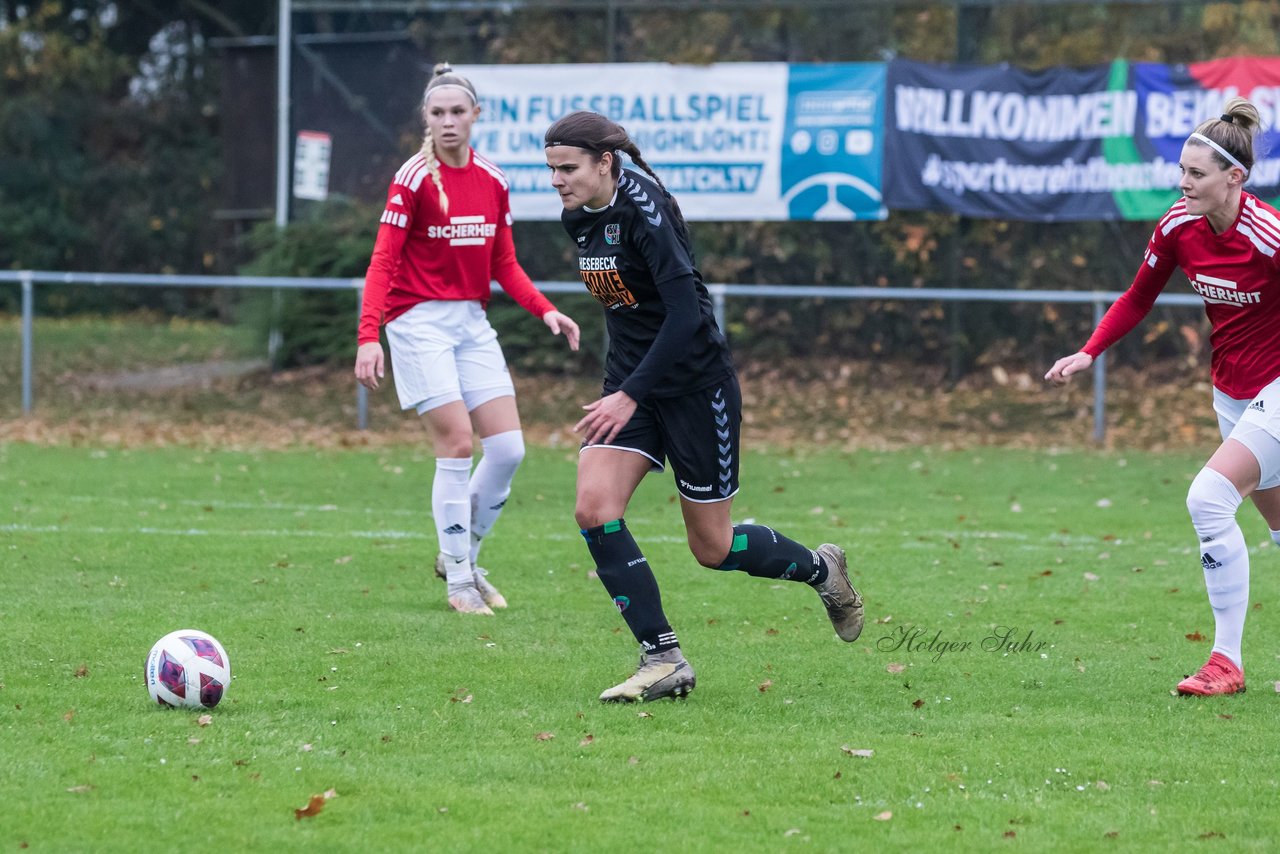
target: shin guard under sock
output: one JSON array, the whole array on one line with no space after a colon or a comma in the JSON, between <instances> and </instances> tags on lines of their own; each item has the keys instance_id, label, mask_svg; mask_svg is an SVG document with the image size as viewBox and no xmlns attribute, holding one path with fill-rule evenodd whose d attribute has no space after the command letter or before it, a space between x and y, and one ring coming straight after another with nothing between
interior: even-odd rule
<instances>
[{"instance_id":1,"label":"shin guard under sock","mask_svg":"<svg viewBox=\"0 0 1280 854\"><path fill-rule=\"evenodd\" d=\"M733 526L733 539L730 552L716 569L728 571L739 570L756 577L800 581L815 585L827 579L827 568L817 553L765 526L744 524Z\"/></svg>"},{"instance_id":2,"label":"shin guard under sock","mask_svg":"<svg viewBox=\"0 0 1280 854\"><path fill-rule=\"evenodd\" d=\"M663 612L659 588L650 567L621 518L581 532L596 565L598 576L613 599L628 626L645 653L656 653L678 647L678 641Z\"/></svg>"}]
</instances>

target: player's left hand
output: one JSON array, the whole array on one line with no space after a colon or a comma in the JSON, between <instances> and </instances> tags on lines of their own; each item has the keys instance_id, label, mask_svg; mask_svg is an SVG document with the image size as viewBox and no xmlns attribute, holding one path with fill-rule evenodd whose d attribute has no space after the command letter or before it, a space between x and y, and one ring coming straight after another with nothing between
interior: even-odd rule
<instances>
[{"instance_id":1,"label":"player's left hand","mask_svg":"<svg viewBox=\"0 0 1280 854\"><path fill-rule=\"evenodd\" d=\"M564 334L567 341L572 351L577 351L579 347L579 340L580 332L577 323L568 316L556 310L548 311L542 318L543 321L553 334Z\"/></svg>"},{"instance_id":2,"label":"player's left hand","mask_svg":"<svg viewBox=\"0 0 1280 854\"><path fill-rule=\"evenodd\" d=\"M587 413L574 427L574 432L583 434L584 441L588 444L608 444L626 424L631 418L637 407L637 402L624 392L618 391L583 406Z\"/></svg>"}]
</instances>

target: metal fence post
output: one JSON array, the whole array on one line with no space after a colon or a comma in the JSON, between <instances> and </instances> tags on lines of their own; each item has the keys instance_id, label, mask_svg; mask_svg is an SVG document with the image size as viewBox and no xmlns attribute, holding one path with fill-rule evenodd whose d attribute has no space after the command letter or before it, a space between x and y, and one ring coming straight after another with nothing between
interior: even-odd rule
<instances>
[{"instance_id":1,"label":"metal fence post","mask_svg":"<svg viewBox=\"0 0 1280 854\"><path fill-rule=\"evenodd\" d=\"M725 291L723 286L713 284L707 287L712 299L713 305L713 314L720 330L727 340L728 337L725 316L725 308L726 304Z\"/></svg>"},{"instance_id":2,"label":"metal fence post","mask_svg":"<svg viewBox=\"0 0 1280 854\"><path fill-rule=\"evenodd\" d=\"M33 295L34 279L32 271L23 271L20 275L22 312L21 357L22 412L24 416L30 415L32 411L32 350L34 299Z\"/></svg>"},{"instance_id":3,"label":"metal fence post","mask_svg":"<svg viewBox=\"0 0 1280 854\"><path fill-rule=\"evenodd\" d=\"M1106 425L1105 398L1106 382L1106 354L1104 351L1094 360L1094 440L1100 444L1105 440ZM1098 326L1104 314L1105 307L1103 301L1095 301L1093 305L1094 309L1094 329Z\"/></svg>"}]
</instances>

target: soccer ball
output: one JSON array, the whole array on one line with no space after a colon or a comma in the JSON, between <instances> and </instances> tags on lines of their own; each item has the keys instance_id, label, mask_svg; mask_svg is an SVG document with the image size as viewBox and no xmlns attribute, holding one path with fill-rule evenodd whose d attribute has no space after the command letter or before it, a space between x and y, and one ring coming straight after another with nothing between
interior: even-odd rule
<instances>
[{"instance_id":1,"label":"soccer ball","mask_svg":"<svg viewBox=\"0 0 1280 854\"><path fill-rule=\"evenodd\" d=\"M221 644L208 633L192 629L184 629L165 635L152 647L146 661L144 674L149 694L153 700L163 706L199 709L211 709L219 703L231 678L229 659Z\"/></svg>"}]
</instances>

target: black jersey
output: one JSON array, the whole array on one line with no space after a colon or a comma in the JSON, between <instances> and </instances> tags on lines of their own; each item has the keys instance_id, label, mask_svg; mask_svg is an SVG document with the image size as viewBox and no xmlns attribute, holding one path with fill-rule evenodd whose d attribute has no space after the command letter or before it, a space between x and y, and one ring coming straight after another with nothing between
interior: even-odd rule
<instances>
[{"instance_id":1,"label":"black jersey","mask_svg":"<svg viewBox=\"0 0 1280 854\"><path fill-rule=\"evenodd\" d=\"M605 382L606 391L621 390L639 402L648 397L672 397L709 387L734 373L727 343L716 322L710 297L695 265L686 227L673 213L668 196L648 175L624 168L612 203L603 210L564 210L561 222L578 247L580 274L590 293L604 305L609 338Z\"/></svg>"}]
</instances>

